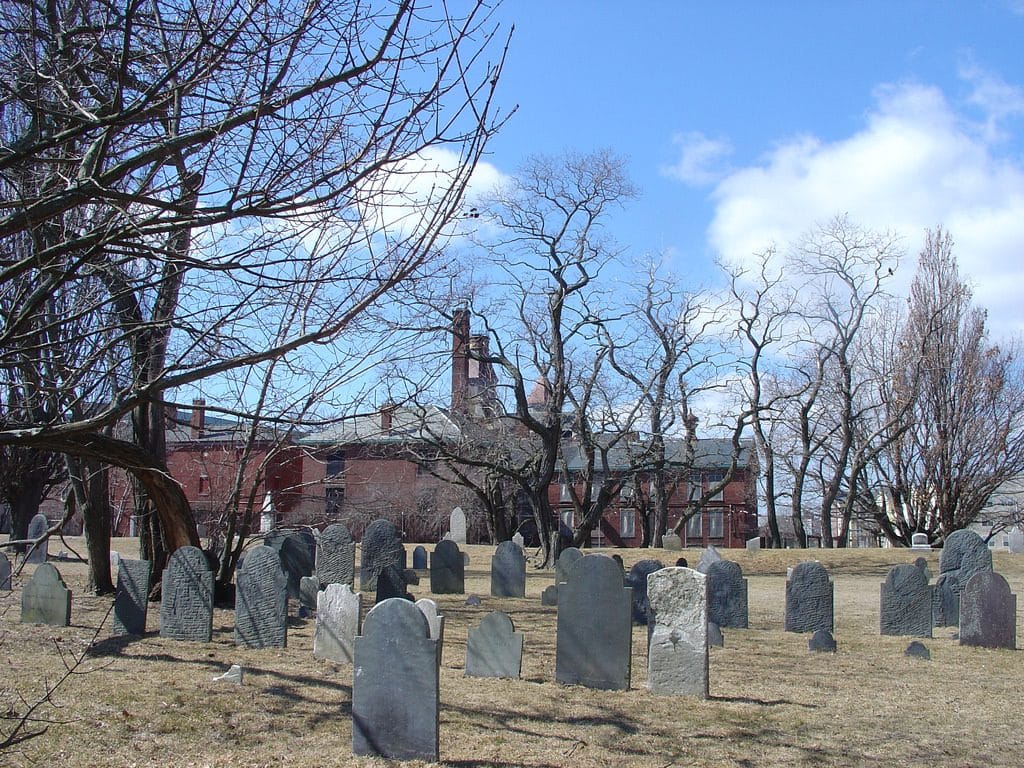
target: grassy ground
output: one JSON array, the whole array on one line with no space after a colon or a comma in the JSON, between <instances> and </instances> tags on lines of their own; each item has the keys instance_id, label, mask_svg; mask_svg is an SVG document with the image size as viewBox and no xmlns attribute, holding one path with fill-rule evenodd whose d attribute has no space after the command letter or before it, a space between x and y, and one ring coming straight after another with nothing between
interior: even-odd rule
<instances>
[{"instance_id":1,"label":"grassy ground","mask_svg":"<svg viewBox=\"0 0 1024 768\"><path fill-rule=\"evenodd\" d=\"M489 547L468 547L467 592L482 596L482 606L466 606L460 596L435 596L447 618L441 675L440 752L443 764L454 766L850 766L1019 766L1024 764L1024 736L1019 725L1024 654L960 647L949 628L936 630L930 662L903 657L909 639L878 635L879 587L890 564L913 561L917 554L904 550L722 552L741 564L749 580L750 629L726 631L726 646L711 649L709 701L653 696L646 689L645 629L635 627L631 690L620 692L596 691L553 683L556 609L540 606L539 594L553 579L551 572L531 571L525 600L489 598ZM0 596L0 715L19 715L65 672L64 662L95 644L83 663L36 713L50 724L45 733L0 753L0 766L258 766L385 765L384 761L351 757L351 668L312 657L313 621L295 618L289 626L288 649L253 651L234 647L232 612L215 612L213 641L207 645L160 639L158 606L151 606L146 637L130 641L110 638L109 600L85 595L83 565L56 563L74 592L71 628L21 625L19 585ZM782 632L786 567L814 557L826 564L835 582L837 654L810 654L806 636ZM463 677L466 629L494 608L506 611L527 638L522 681L505 681ZM996 554L994 563L1018 595L1024 590L1024 557ZM700 551L620 550L627 566L650 556L672 565L681 553L695 565ZM211 680L235 662L246 668L242 688ZM116 547L132 557L135 542L121 539ZM430 596L426 577L413 594ZM928 556L933 576L938 570L938 553Z\"/></svg>"}]
</instances>

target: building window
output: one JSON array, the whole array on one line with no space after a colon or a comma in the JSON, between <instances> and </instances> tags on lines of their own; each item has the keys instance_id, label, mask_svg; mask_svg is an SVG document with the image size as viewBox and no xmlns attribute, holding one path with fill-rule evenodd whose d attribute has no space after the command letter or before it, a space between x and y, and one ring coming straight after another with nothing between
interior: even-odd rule
<instances>
[{"instance_id":1,"label":"building window","mask_svg":"<svg viewBox=\"0 0 1024 768\"><path fill-rule=\"evenodd\" d=\"M342 506L344 502L344 487L338 486L328 486L325 490L325 512L328 517L335 517L340 515Z\"/></svg>"},{"instance_id":2,"label":"building window","mask_svg":"<svg viewBox=\"0 0 1024 768\"><path fill-rule=\"evenodd\" d=\"M702 516L699 512L694 514L687 520L686 527L686 535L688 539L696 539L698 540L702 538Z\"/></svg>"},{"instance_id":3,"label":"building window","mask_svg":"<svg viewBox=\"0 0 1024 768\"><path fill-rule=\"evenodd\" d=\"M724 512L721 510L712 510L708 512L709 534L709 538L718 539L724 538Z\"/></svg>"},{"instance_id":4,"label":"building window","mask_svg":"<svg viewBox=\"0 0 1024 768\"><path fill-rule=\"evenodd\" d=\"M619 515L619 530L621 538L634 538L636 534L635 518L635 510L631 508L626 509L621 509Z\"/></svg>"},{"instance_id":5,"label":"building window","mask_svg":"<svg viewBox=\"0 0 1024 768\"><path fill-rule=\"evenodd\" d=\"M198 493L202 496L209 496L211 491L210 482L210 478L205 475L200 475Z\"/></svg>"},{"instance_id":6,"label":"building window","mask_svg":"<svg viewBox=\"0 0 1024 768\"><path fill-rule=\"evenodd\" d=\"M326 460L326 477L334 477L342 474L345 468L345 456L344 451L334 451L328 454Z\"/></svg>"},{"instance_id":7,"label":"building window","mask_svg":"<svg viewBox=\"0 0 1024 768\"><path fill-rule=\"evenodd\" d=\"M722 472L709 473L706 477L707 483L709 489L723 480L726 475ZM710 497L710 501L720 501L724 500L724 488Z\"/></svg>"}]
</instances>

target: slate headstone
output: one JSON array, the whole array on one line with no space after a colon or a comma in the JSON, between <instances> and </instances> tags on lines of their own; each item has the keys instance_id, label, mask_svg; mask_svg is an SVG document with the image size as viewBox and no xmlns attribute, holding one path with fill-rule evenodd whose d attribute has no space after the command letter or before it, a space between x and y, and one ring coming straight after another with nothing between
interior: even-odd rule
<instances>
[{"instance_id":1,"label":"slate headstone","mask_svg":"<svg viewBox=\"0 0 1024 768\"><path fill-rule=\"evenodd\" d=\"M320 582L317 576L304 576L300 580L299 604L301 609L311 612L316 610L320 588Z\"/></svg>"},{"instance_id":2,"label":"slate headstone","mask_svg":"<svg viewBox=\"0 0 1024 768\"><path fill-rule=\"evenodd\" d=\"M698 571L687 568L669 567L650 574L648 581L648 592L653 619L649 625L648 654L648 686L653 693L663 695L683 695L707 698L709 692L708 681L708 648L707 577Z\"/></svg>"},{"instance_id":3,"label":"slate headstone","mask_svg":"<svg viewBox=\"0 0 1024 768\"><path fill-rule=\"evenodd\" d=\"M710 546L703 550L697 564L696 570L707 575L708 570L713 563L721 561L723 558L714 546Z\"/></svg>"},{"instance_id":4,"label":"slate headstone","mask_svg":"<svg viewBox=\"0 0 1024 768\"><path fill-rule=\"evenodd\" d=\"M362 592L372 592L377 590L377 577L387 565L395 565L401 572L406 566L406 555L401 536L394 524L387 520L379 519L374 521L366 528L361 545L360 583Z\"/></svg>"},{"instance_id":5,"label":"slate headstone","mask_svg":"<svg viewBox=\"0 0 1024 768\"><path fill-rule=\"evenodd\" d=\"M436 545L430 559L430 589L433 594L463 594L465 590L465 566L463 555L455 541L445 540Z\"/></svg>"},{"instance_id":6,"label":"slate headstone","mask_svg":"<svg viewBox=\"0 0 1024 768\"><path fill-rule=\"evenodd\" d=\"M522 548L510 541L506 541L499 544L491 560L491 595L495 597L525 597L526 563Z\"/></svg>"},{"instance_id":7,"label":"slate headstone","mask_svg":"<svg viewBox=\"0 0 1024 768\"><path fill-rule=\"evenodd\" d=\"M440 645L443 643L445 617L439 611L437 603L433 600L428 598L423 598L414 602L427 619L430 630L430 638Z\"/></svg>"},{"instance_id":8,"label":"slate headstone","mask_svg":"<svg viewBox=\"0 0 1024 768\"><path fill-rule=\"evenodd\" d=\"M186 546L173 551L163 573L161 589L160 636L171 639L210 642L212 635L214 577L204 552L196 547Z\"/></svg>"},{"instance_id":9,"label":"slate headstone","mask_svg":"<svg viewBox=\"0 0 1024 768\"><path fill-rule=\"evenodd\" d=\"M623 585L622 570L611 559L600 555L590 555L578 559L567 576L567 581L559 585L556 639L556 681L567 684L575 684L598 689L628 689L630 684L632 633L631 611L632 605L631 590Z\"/></svg>"},{"instance_id":10,"label":"slate headstone","mask_svg":"<svg viewBox=\"0 0 1024 768\"><path fill-rule=\"evenodd\" d=\"M478 606L482 605L482 600L478 595L472 594L466 598L464 605L469 606Z\"/></svg>"},{"instance_id":11,"label":"slate headstone","mask_svg":"<svg viewBox=\"0 0 1024 768\"><path fill-rule=\"evenodd\" d=\"M435 643L430 638L428 620L414 604L402 599L389 599L377 604L366 616L362 635L356 638L352 694L352 742L354 754L400 760L438 761L439 727L439 670Z\"/></svg>"},{"instance_id":12,"label":"slate headstone","mask_svg":"<svg viewBox=\"0 0 1024 768\"><path fill-rule=\"evenodd\" d=\"M681 538L675 533L670 532L664 534L662 538L662 545L664 549L671 551L677 551L681 550L682 546Z\"/></svg>"},{"instance_id":13,"label":"slate headstone","mask_svg":"<svg viewBox=\"0 0 1024 768\"><path fill-rule=\"evenodd\" d=\"M504 612L494 611L485 616L477 627L472 627L468 630L465 663L465 676L474 677L486 677L519 679L521 671L524 639L522 633L515 632L512 620Z\"/></svg>"},{"instance_id":14,"label":"slate headstone","mask_svg":"<svg viewBox=\"0 0 1024 768\"><path fill-rule=\"evenodd\" d=\"M449 539L457 544L466 544L467 540L467 522L465 514L461 507L455 507L450 514Z\"/></svg>"},{"instance_id":15,"label":"slate headstone","mask_svg":"<svg viewBox=\"0 0 1024 768\"><path fill-rule=\"evenodd\" d=\"M48 518L40 512L29 520L27 535L27 539L32 540L37 539L45 534L49 526ZM25 563L43 563L47 561L48 553L48 540L42 540L35 548L30 551L26 549Z\"/></svg>"},{"instance_id":16,"label":"slate headstone","mask_svg":"<svg viewBox=\"0 0 1024 768\"><path fill-rule=\"evenodd\" d=\"M334 523L326 527L319 535L316 546L315 567L316 576L321 586L329 584L346 584L351 588L354 583L355 543L348 528L344 524Z\"/></svg>"},{"instance_id":17,"label":"slate headstone","mask_svg":"<svg viewBox=\"0 0 1024 768\"><path fill-rule=\"evenodd\" d=\"M22 588L21 619L22 623L41 624L59 627L69 626L71 614L71 591L63 581L56 567L49 563L43 562L38 565L31 577Z\"/></svg>"},{"instance_id":18,"label":"slate headstone","mask_svg":"<svg viewBox=\"0 0 1024 768\"><path fill-rule=\"evenodd\" d=\"M151 576L151 561L119 558L118 563L113 618L113 630L116 635L130 635L141 636L145 634Z\"/></svg>"},{"instance_id":19,"label":"slate headstone","mask_svg":"<svg viewBox=\"0 0 1024 768\"><path fill-rule=\"evenodd\" d=\"M428 564L428 560L427 551L425 547L421 545L417 545L413 550L412 561L412 568L415 570L427 570Z\"/></svg>"},{"instance_id":20,"label":"slate headstone","mask_svg":"<svg viewBox=\"0 0 1024 768\"><path fill-rule=\"evenodd\" d=\"M11 582L12 568L10 561L4 553L0 551L0 591L12 591L12 586Z\"/></svg>"},{"instance_id":21,"label":"slate headstone","mask_svg":"<svg viewBox=\"0 0 1024 768\"><path fill-rule=\"evenodd\" d=\"M721 560L711 564L706 572L708 579L708 609L709 619L720 627L727 628L748 628L748 589L747 580L743 578L741 566L734 562Z\"/></svg>"},{"instance_id":22,"label":"slate headstone","mask_svg":"<svg viewBox=\"0 0 1024 768\"><path fill-rule=\"evenodd\" d=\"M1016 596L1012 594L1008 583L1002 575L991 571L979 571L973 575L963 588L960 604L960 645L1014 650L1016 635Z\"/></svg>"},{"instance_id":23,"label":"slate headstone","mask_svg":"<svg viewBox=\"0 0 1024 768\"><path fill-rule=\"evenodd\" d=\"M287 641L287 606L289 578L281 567L281 560L276 549L268 546L257 546L247 553L243 566L236 574L235 640L238 645L251 648L285 648Z\"/></svg>"},{"instance_id":24,"label":"slate headstone","mask_svg":"<svg viewBox=\"0 0 1024 768\"><path fill-rule=\"evenodd\" d=\"M910 643L904 652L904 655L910 657L921 658L927 660L931 658L929 649L922 642L914 640Z\"/></svg>"},{"instance_id":25,"label":"slate headstone","mask_svg":"<svg viewBox=\"0 0 1024 768\"><path fill-rule=\"evenodd\" d=\"M902 635L920 637L932 637L932 589L923 571L914 564L900 564L890 569L880 589L880 635Z\"/></svg>"},{"instance_id":26,"label":"slate headstone","mask_svg":"<svg viewBox=\"0 0 1024 768\"><path fill-rule=\"evenodd\" d=\"M558 602L558 585L552 584L544 588L541 595L541 604L544 606L557 606Z\"/></svg>"},{"instance_id":27,"label":"slate headstone","mask_svg":"<svg viewBox=\"0 0 1024 768\"><path fill-rule=\"evenodd\" d=\"M278 529L268 534L264 540L264 545L274 549L279 557L279 566L286 575L286 598L300 600L301 578L313 575L315 567L316 547L316 539L312 531L305 529L296 530Z\"/></svg>"},{"instance_id":28,"label":"slate headstone","mask_svg":"<svg viewBox=\"0 0 1024 768\"><path fill-rule=\"evenodd\" d=\"M831 632L826 629L817 629L808 641L808 650L814 652L824 652L835 653L837 650L837 644Z\"/></svg>"},{"instance_id":29,"label":"slate headstone","mask_svg":"<svg viewBox=\"0 0 1024 768\"><path fill-rule=\"evenodd\" d=\"M411 599L407 591L407 584L404 573L396 564L388 564L377 574L377 583L374 602L378 603L391 598Z\"/></svg>"},{"instance_id":30,"label":"slate headstone","mask_svg":"<svg viewBox=\"0 0 1024 768\"><path fill-rule=\"evenodd\" d=\"M707 629L708 637L708 643L710 647L724 647L724 636L719 625L709 620Z\"/></svg>"},{"instance_id":31,"label":"slate headstone","mask_svg":"<svg viewBox=\"0 0 1024 768\"><path fill-rule=\"evenodd\" d=\"M975 573L983 571L992 571L992 554L982 538L974 531L963 529L954 532L946 536L940 557L940 573L933 592L933 619L935 626L959 626L960 595L965 584Z\"/></svg>"},{"instance_id":32,"label":"slate headstone","mask_svg":"<svg viewBox=\"0 0 1024 768\"><path fill-rule=\"evenodd\" d=\"M313 656L342 663L351 663L353 659L354 640L358 633L362 598L361 593L353 593L349 584L330 583L323 591L318 593L317 609L313 643Z\"/></svg>"},{"instance_id":33,"label":"slate headstone","mask_svg":"<svg viewBox=\"0 0 1024 768\"><path fill-rule=\"evenodd\" d=\"M930 582L932 577L928 563L928 560L924 557L917 557L914 562L915 567L919 568L924 575L926 581Z\"/></svg>"},{"instance_id":34,"label":"slate headstone","mask_svg":"<svg viewBox=\"0 0 1024 768\"><path fill-rule=\"evenodd\" d=\"M652 559L643 559L634 564L625 578L625 584L632 589L632 620L634 624L644 626L648 625L650 608L647 594L648 582L648 576L664 567L660 561Z\"/></svg>"},{"instance_id":35,"label":"slate headstone","mask_svg":"<svg viewBox=\"0 0 1024 768\"><path fill-rule=\"evenodd\" d=\"M688 562L686 557L680 557L676 559L675 567L689 567Z\"/></svg>"},{"instance_id":36,"label":"slate headstone","mask_svg":"<svg viewBox=\"0 0 1024 768\"><path fill-rule=\"evenodd\" d=\"M795 566L786 582L786 596L784 630L791 632L814 632L820 629L831 631L833 627L833 585L825 568L819 562L802 562Z\"/></svg>"},{"instance_id":37,"label":"slate headstone","mask_svg":"<svg viewBox=\"0 0 1024 768\"><path fill-rule=\"evenodd\" d=\"M582 551L575 547L568 547L560 552L556 561L555 572L555 583L558 584L568 581L568 575L573 566L583 557Z\"/></svg>"}]
</instances>

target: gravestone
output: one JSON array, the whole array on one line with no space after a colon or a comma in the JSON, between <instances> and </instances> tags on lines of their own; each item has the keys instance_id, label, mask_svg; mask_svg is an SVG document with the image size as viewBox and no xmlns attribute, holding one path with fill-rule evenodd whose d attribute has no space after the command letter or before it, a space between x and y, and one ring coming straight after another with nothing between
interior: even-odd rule
<instances>
[{"instance_id":1,"label":"gravestone","mask_svg":"<svg viewBox=\"0 0 1024 768\"><path fill-rule=\"evenodd\" d=\"M305 529L291 531L280 529L273 531L264 538L264 545L274 549L279 557L279 565L286 577L286 598L299 600L301 591L301 579L312 575L315 569L316 539L312 531Z\"/></svg>"},{"instance_id":2,"label":"gravestone","mask_svg":"<svg viewBox=\"0 0 1024 768\"><path fill-rule=\"evenodd\" d=\"M29 522L26 539L33 540L45 534L49 526L47 517L41 513L37 513ZM48 555L48 540L42 540L35 548L30 551L26 549L25 563L46 563Z\"/></svg>"},{"instance_id":3,"label":"gravestone","mask_svg":"<svg viewBox=\"0 0 1024 768\"><path fill-rule=\"evenodd\" d=\"M467 540L467 522L465 512L459 507L455 507L450 514L449 539L458 544L466 544Z\"/></svg>"},{"instance_id":4,"label":"gravestone","mask_svg":"<svg viewBox=\"0 0 1024 768\"><path fill-rule=\"evenodd\" d=\"M421 545L417 545L413 551L412 560L412 568L418 571L423 570L427 570L428 562L427 551L425 547Z\"/></svg>"},{"instance_id":5,"label":"gravestone","mask_svg":"<svg viewBox=\"0 0 1024 768\"><path fill-rule=\"evenodd\" d=\"M318 576L310 576L300 578L299 604L301 613L302 609L309 611L315 611L317 606L319 591L320 593L320 584Z\"/></svg>"},{"instance_id":6,"label":"gravestone","mask_svg":"<svg viewBox=\"0 0 1024 768\"><path fill-rule=\"evenodd\" d=\"M927 559L924 557L917 557L914 562L915 567L919 568L924 575L926 581L930 582L931 578L931 574Z\"/></svg>"},{"instance_id":7,"label":"gravestone","mask_svg":"<svg viewBox=\"0 0 1024 768\"><path fill-rule=\"evenodd\" d=\"M904 652L904 655L909 657L920 658L927 660L931 658L929 649L922 642L914 640L910 643Z\"/></svg>"},{"instance_id":8,"label":"gravestone","mask_svg":"<svg viewBox=\"0 0 1024 768\"><path fill-rule=\"evenodd\" d=\"M477 627L472 627L468 630L465 663L465 676L474 677L487 677L520 679L524 640L523 633L515 632L512 620L506 613L495 611L485 616Z\"/></svg>"},{"instance_id":9,"label":"gravestone","mask_svg":"<svg viewBox=\"0 0 1024 768\"><path fill-rule=\"evenodd\" d=\"M920 637L932 637L932 589L924 572L914 564L902 564L891 567L880 589L880 635L902 635Z\"/></svg>"},{"instance_id":10,"label":"gravestone","mask_svg":"<svg viewBox=\"0 0 1024 768\"><path fill-rule=\"evenodd\" d=\"M960 604L960 645L1014 650L1016 635L1016 596L1012 594L1008 583L1002 575L991 571L980 571L972 576L963 588Z\"/></svg>"},{"instance_id":11,"label":"gravestone","mask_svg":"<svg viewBox=\"0 0 1024 768\"><path fill-rule=\"evenodd\" d=\"M558 586L553 584L544 588L541 597L541 604L544 606L557 606L558 602Z\"/></svg>"},{"instance_id":12,"label":"gravestone","mask_svg":"<svg viewBox=\"0 0 1024 768\"><path fill-rule=\"evenodd\" d=\"M634 624L644 626L648 625L650 608L647 594L648 586L648 576L664 567L660 561L652 559L643 559L633 565L625 579L625 585L632 589L632 620Z\"/></svg>"},{"instance_id":13,"label":"gravestone","mask_svg":"<svg viewBox=\"0 0 1024 768\"><path fill-rule=\"evenodd\" d=\"M525 558L522 548L510 541L506 541L499 544L491 560L491 595L495 597L525 597Z\"/></svg>"},{"instance_id":14,"label":"gravestone","mask_svg":"<svg viewBox=\"0 0 1024 768\"><path fill-rule=\"evenodd\" d=\"M433 594L463 594L465 590L465 564L462 553L454 540L444 540L437 544L430 558L430 589Z\"/></svg>"},{"instance_id":15,"label":"gravestone","mask_svg":"<svg viewBox=\"0 0 1024 768\"><path fill-rule=\"evenodd\" d=\"M466 598L464 605L469 606L478 606L482 605L482 600L478 595L472 594Z\"/></svg>"},{"instance_id":16,"label":"gravestone","mask_svg":"<svg viewBox=\"0 0 1024 768\"><path fill-rule=\"evenodd\" d=\"M362 598L361 593L353 593L349 584L330 583L323 591L318 593L317 608L313 642L313 652L316 657L343 663L351 663L353 659L354 640L358 633Z\"/></svg>"},{"instance_id":17,"label":"gravestone","mask_svg":"<svg viewBox=\"0 0 1024 768\"><path fill-rule=\"evenodd\" d=\"M567 581L569 573L574 565L583 557L583 553L577 547L569 547L561 551L556 561L555 572L555 583L556 585Z\"/></svg>"},{"instance_id":18,"label":"gravestone","mask_svg":"<svg viewBox=\"0 0 1024 768\"><path fill-rule=\"evenodd\" d=\"M556 681L567 684L576 684L599 689L628 689L630 681L632 634L631 609L631 589L623 586L622 570L611 559L600 555L580 557L567 575L567 581L559 585L556 639Z\"/></svg>"},{"instance_id":19,"label":"gravestone","mask_svg":"<svg viewBox=\"0 0 1024 768\"><path fill-rule=\"evenodd\" d=\"M702 573L707 574L708 570L713 563L721 561L723 559L717 550L714 546L709 546L702 552L695 569Z\"/></svg>"},{"instance_id":20,"label":"gravestone","mask_svg":"<svg viewBox=\"0 0 1024 768\"><path fill-rule=\"evenodd\" d=\"M151 562L146 560L131 560L124 558L118 558L116 589L113 616L113 630L115 635L135 635L140 636L145 634L151 576Z\"/></svg>"},{"instance_id":21,"label":"gravestone","mask_svg":"<svg viewBox=\"0 0 1024 768\"><path fill-rule=\"evenodd\" d=\"M361 545L360 583L362 592L374 592L377 588L377 577L387 565L394 565L402 572L406 566L406 555L401 536L395 526L388 520L379 519L374 521L366 528Z\"/></svg>"},{"instance_id":22,"label":"gravestone","mask_svg":"<svg viewBox=\"0 0 1024 768\"><path fill-rule=\"evenodd\" d=\"M826 629L817 629L808 641L808 650L814 652L822 652L835 653L837 650L837 644L831 632Z\"/></svg>"},{"instance_id":23,"label":"gravestone","mask_svg":"<svg viewBox=\"0 0 1024 768\"><path fill-rule=\"evenodd\" d=\"M992 555L984 541L976 532L968 530L957 530L946 537L940 557L940 573L933 592L933 619L935 626L959 626L960 595L964 586L975 573L992 571Z\"/></svg>"},{"instance_id":24,"label":"gravestone","mask_svg":"<svg viewBox=\"0 0 1024 768\"><path fill-rule=\"evenodd\" d=\"M354 581L355 543L348 528L339 522L327 526L321 533L316 543L315 572L320 586L331 584L345 584L352 588Z\"/></svg>"},{"instance_id":25,"label":"gravestone","mask_svg":"<svg viewBox=\"0 0 1024 768\"><path fill-rule=\"evenodd\" d=\"M755 552L760 551L761 547L761 540L759 536L746 540L745 544L747 552Z\"/></svg>"},{"instance_id":26,"label":"gravestone","mask_svg":"<svg viewBox=\"0 0 1024 768\"><path fill-rule=\"evenodd\" d=\"M218 682L228 683L241 686L243 683L244 672L240 665L232 664L226 672L212 678L213 681Z\"/></svg>"},{"instance_id":27,"label":"gravestone","mask_svg":"<svg viewBox=\"0 0 1024 768\"><path fill-rule=\"evenodd\" d=\"M663 695L684 695L707 698L709 692L708 681L708 648L707 577L698 571L687 568L671 567L650 574L648 581L648 589L652 618L649 628L648 651L648 686L653 693Z\"/></svg>"},{"instance_id":28,"label":"gravestone","mask_svg":"<svg viewBox=\"0 0 1024 768\"><path fill-rule=\"evenodd\" d=\"M709 647L724 647L724 636L719 625L711 621L709 621L707 626L708 642Z\"/></svg>"},{"instance_id":29,"label":"gravestone","mask_svg":"<svg viewBox=\"0 0 1024 768\"><path fill-rule=\"evenodd\" d=\"M929 538L927 533L919 532L917 533L913 533L911 539L911 546L912 550L925 550L930 551L932 547L929 542Z\"/></svg>"},{"instance_id":30,"label":"gravestone","mask_svg":"<svg viewBox=\"0 0 1024 768\"><path fill-rule=\"evenodd\" d=\"M21 612L22 623L39 624L60 627L69 626L71 613L71 592L64 583L56 567L49 563L39 563L31 577L22 589Z\"/></svg>"},{"instance_id":31,"label":"gravestone","mask_svg":"<svg viewBox=\"0 0 1024 768\"><path fill-rule=\"evenodd\" d=\"M820 629L831 631L833 627L833 585L828 576L826 569L819 562L802 562L795 566L786 582L786 596L784 630L791 632L814 632Z\"/></svg>"},{"instance_id":32,"label":"gravestone","mask_svg":"<svg viewBox=\"0 0 1024 768\"><path fill-rule=\"evenodd\" d=\"M251 648L285 648L287 641L287 607L289 578L281 567L281 558L273 547L257 546L247 553L243 566L236 574L235 642L239 645Z\"/></svg>"},{"instance_id":33,"label":"gravestone","mask_svg":"<svg viewBox=\"0 0 1024 768\"><path fill-rule=\"evenodd\" d=\"M436 645L430 638L428 621L419 608L404 599L390 599L379 603L367 614L363 627L363 634L355 639L352 697L352 748L355 755L377 756L398 760L438 761L439 725L439 674Z\"/></svg>"},{"instance_id":34,"label":"gravestone","mask_svg":"<svg viewBox=\"0 0 1024 768\"><path fill-rule=\"evenodd\" d=\"M407 584L404 572L395 564L389 563L377 574L375 598L376 603L392 598L412 599L407 592Z\"/></svg>"},{"instance_id":35,"label":"gravestone","mask_svg":"<svg viewBox=\"0 0 1024 768\"><path fill-rule=\"evenodd\" d=\"M525 544L525 540L521 533L518 530L512 537L512 541L521 548L523 548Z\"/></svg>"},{"instance_id":36,"label":"gravestone","mask_svg":"<svg viewBox=\"0 0 1024 768\"><path fill-rule=\"evenodd\" d=\"M662 541L662 545L664 549L671 551L677 551L681 550L682 546L681 538L677 534L670 532L663 534Z\"/></svg>"},{"instance_id":37,"label":"gravestone","mask_svg":"<svg viewBox=\"0 0 1024 768\"><path fill-rule=\"evenodd\" d=\"M747 580L743 578L741 567L735 562L721 560L710 565L707 571L708 603L709 620L723 628L748 628L748 587Z\"/></svg>"},{"instance_id":38,"label":"gravestone","mask_svg":"<svg viewBox=\"0 0 1024 768\"><path fill-rule=\"evenodd\" d=\"M674 566L679 567L689 567L688 562L686 557L678 557Z\"/></svg>"},{"instance_id":39,"label":"gravestone","mask_svg":"<svg viewBox=\"0 0 1024 768\"><path fill-rule=\"evenodd\" d=\"M12 568L10 561L4 553L0 551L0 591L12 591L12 586L11 582Z\"/></svg>"},{"instance_id":40,"label":"gravestone","mask_svg":"<svg viewBox=\"0 0 1024 768\"><path fill-rule=\"evenodd\" d=\"M414 602L427 619L430 630L430 638L440 645L443 641L445 618L439 611L437 604L434 600L427 598L423 598Z\"/></svg>"},{"instance_id":41,"label":"gravestone","mask_svg":"<svg viewBox=\"0 0 1024 768\"><path fill-rule=\"evenodd\" d=\"M162 575L160 621L160 636L171 639L210 642L212 635L214 577L205 555L199 548L188 546L174 550Z\"/></svg>"}]
</instances>

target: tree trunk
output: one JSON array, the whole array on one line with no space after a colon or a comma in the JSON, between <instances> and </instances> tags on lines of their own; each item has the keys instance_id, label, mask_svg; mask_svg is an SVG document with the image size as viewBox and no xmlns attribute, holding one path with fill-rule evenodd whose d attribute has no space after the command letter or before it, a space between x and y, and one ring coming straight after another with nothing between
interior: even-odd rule
<instances>
[{"instance_id":1,"label":"tree trunk","mask_svg":"<svg viewBox=\"0 0 1024 768\"><path fill-rule=\"evenodd\" d=\"M110 544L111 524L108 473L99 462L74 457L66 455L65 459L71 488L71 499L81 514L88 558L88 588L96 595L112 594L115 590L110 565Z\"/></svg>"}]
</instances>

